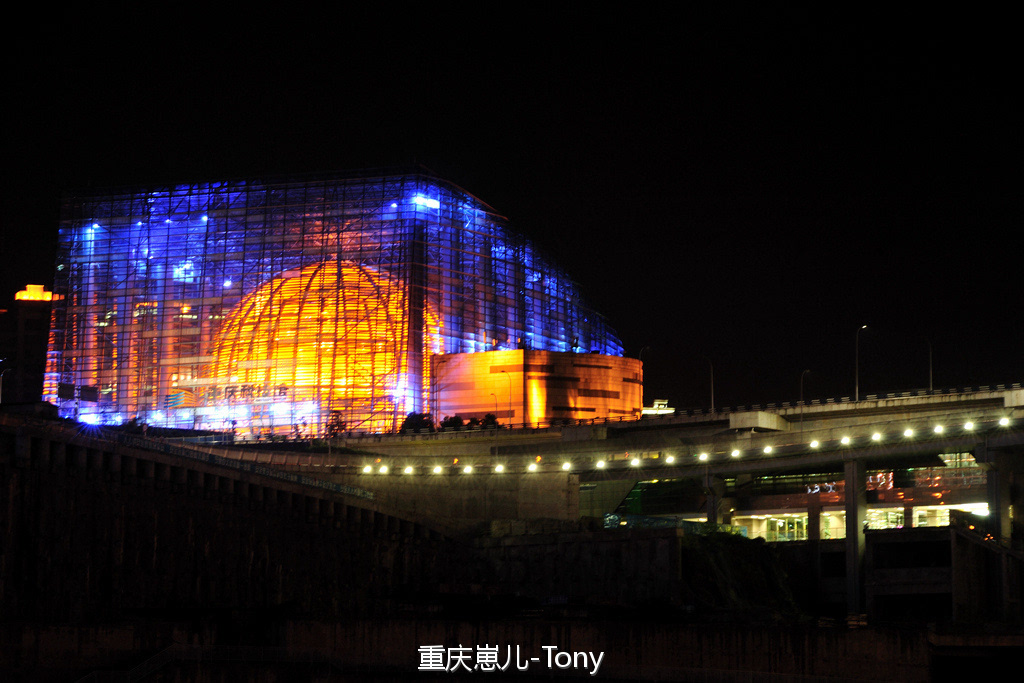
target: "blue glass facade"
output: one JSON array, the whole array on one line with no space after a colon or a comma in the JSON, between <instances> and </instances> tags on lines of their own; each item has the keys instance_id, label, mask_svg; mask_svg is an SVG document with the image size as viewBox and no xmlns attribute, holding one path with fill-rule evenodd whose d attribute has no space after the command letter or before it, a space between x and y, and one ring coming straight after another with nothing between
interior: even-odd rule
<instances>
[{"instance_id":1,"label":"blue glass facade","mask_svg":"<svg viewBox=\"0 0 1024 683\"><path fill-rule=\"evenodd\" d=\"M621 343L600 315L587 307L569 277L483 203L453 185L429 175L416 173L370 177L333 176L295 180L217 182L66 197L62 212L45 399L58 404L63 415L112 424L133 418L166 426L282 430L285 426L321 434L332 417L351 429L387 431L408 412L428 412L430 355L510 349L593 352L622 356Z\"/></svg>"}]
</instances>

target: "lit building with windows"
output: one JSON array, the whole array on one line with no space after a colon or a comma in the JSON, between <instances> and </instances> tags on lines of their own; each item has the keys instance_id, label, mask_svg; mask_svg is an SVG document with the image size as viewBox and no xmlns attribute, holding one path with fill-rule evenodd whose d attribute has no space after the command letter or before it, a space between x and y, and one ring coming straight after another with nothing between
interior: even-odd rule
<instances>
[{"instance_id":1,"label":"lit building with windows","mask_svg":"<svg viewBox=\"0 0 1024 683\"><path fill-rule=\"evenodd\" d=\"M622 357L622 345L601 316L584 304L575 282L485 204L454 185L420 171L394 175L342 175L296 180L210 182L66 197L63 205L44 398L57 404L62 414L95 423L118 423L134 418L154 425L238 430L240 434L324 434L332 431L393 432L409 412L435 412L431 394L432 355L515 350ZM629 376L639 379L639 362Z\"/></svg>"},{"instance_id":2,"label":"lit building with windows","mask_svg":"<svg viewBox=\"0 0 1024 683\"><path fill-rule=\"evenodd\" d=\"M25 289L17 292L13 301L4 303L0 308L0 404L38 402L42 387L45 369L45 351L49 324L52 296L42 285L28 284Z\"/></svg>"},{"instance_id":3,"label":"lit building with windows","mask_svg":"<svg viewBox=\"0 0 1024 683\"><path fill-rule=\"evenodd\" d=\"M499 423L544 426L598 420L605 421L638 420L642 409L642 368L639 360L598 354L561 353L537 350L506 350L483 353L437 355L434 360L432 394L438 415L481 419L489 413L495 415Z\"/></svg>"}]
</instances>

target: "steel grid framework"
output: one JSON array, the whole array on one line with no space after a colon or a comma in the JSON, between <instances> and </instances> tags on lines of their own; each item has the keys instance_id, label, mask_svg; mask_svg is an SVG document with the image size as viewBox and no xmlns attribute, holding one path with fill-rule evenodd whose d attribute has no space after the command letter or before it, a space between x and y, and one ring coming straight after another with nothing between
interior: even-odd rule
<instances>
[{"instance_id":1,"label":"steel grid framework","mask_svg":"<svg viewBox=\"0 0 1024 683\"><path fill-rule=\"evenodd\" d=\"M602 317L582 303L576 284L486 205L452 184L420 172L408 174L292 180L216 182L64 198L44 399L57 403L63 415L98 423L117 423L131 418L161 426L235 428L242 432L323 434L329 427L378 432L394 430L407 412L429 412L430 354L515 349L595 352L622 356L622 345Z\"/></svg>"}]
</instances>

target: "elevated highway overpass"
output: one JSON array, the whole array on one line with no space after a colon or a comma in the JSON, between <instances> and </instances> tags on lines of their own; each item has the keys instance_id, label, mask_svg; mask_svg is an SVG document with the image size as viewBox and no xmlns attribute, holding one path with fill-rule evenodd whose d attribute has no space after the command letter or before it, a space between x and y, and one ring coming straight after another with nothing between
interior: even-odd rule
<instances>
[{"instance_id":1,"label":"elevated highway overpass","mask_svg":"<svg viewBox=\"0 0 1024 683\"><path fill-rule=\"evenodd\" d=\"M727 523L738 508L750 515L770 504L805 516L807 540L823 538L823 511L829 510L843 529L832 529L833 537L846 539L847 586L859 592L869 501L899 507L911 526L914 510L968 500L989 512L984 523L994 541L1019 551L1024 547L1024 525L1011 512L1024 506L1024 389L1016 385L937 392L910 392L848 400L757 406L619 422L581 423L531 429L503 429L396 435L353 435L331 441L327 452L303 452L210 446L202 449L219 458L260 465L374 493L376 503L412 519L429 519L447 528L468 530L493 520L555 519L570 523L582 516L614 511L638 482L692 481L700 496L678 499L676 512L698 513L705 520ZM919 487L898 478L922 469L942 470L950 453L965 459L979 476L970 486ZM832 481L836 489L820 492L812 487L783 496L747 496L750 482L789 477L801 481ZM886 479L885 490L868 488L869 475ZM860 595L849 595L848 604L861 604Z\"/></svg>"},{"instance_id":2,"label":"elevated highway overpass","mask_svg":"<svg viewBox=\"0 0 1024 683\"><path fill-rule=\"evenodd\" d=\"M503 429L396 435L353 435L333 441L328 453L302 454L232 449L216 451L230 457L271 463L295 470L329 473L332 479L371 490L402 490L401 499L417 495L416 490L432 490L431 497L455 485L461 491L456 498L475 488L494 489L496 480L516 480L521 492L531 487L530 480L550 486L551 477L571 476L585 486L618 482L618 503L634 482L655 479L703 478L710 493L717 479L788 474L847 475L870 471L942 466L941 454L968 453L989 473L986 498L997 524L996 535L1011 538L1007 488L1022 454L1024 435L1024 390L1017 384L934 392L920 391L867 397L858 403L844 399L764 405L617 422L581 423L531 429ZM542 516L573 516L572 501L562 507L543 505ZM704 509L709 519L718 519L723 500L710 495ZM529 504L516 507L516 516L530 516ZM560 478L556 491L573 489ZM855 509L847 520L860 520L860 511ZM467 483L470 476L480 483Z\"/></svg>"},{"instance_id":3,"label":"elevated highway overpass","mask_svg":"<svg viewBox=\"0 0 1024 683\"><path fill-rule=\"evenodd\" d=\"M384 593L399 584L431 582L451 572L451 538L467 530L466 520L556 520L568 528L581 516L581 488L610 484L622 490L657 479L696 482L707 519L727 518L738 499L738 482L789 474L826 475L845 484L832 492L805 491L785 498L808 517L809 539L821 536L819 519L826 504L842 506L846 533L829 548L846 566L843 574L848 606L864 605L864 590L881 590L864 580L864 557L871 554L863 524L872 492L865 483L873 472L941 466L947 454L968 454L982 476L968 493L987 503L992 542L979 538L970 543L998 546L1019 559L1022 533L1010 510L1022 506L1020 481L1024 481L1024 390L1015 386L933 394L868 398L864 401L754 407L616 423L563 425L543 429L353 437L332 441L326 453L189 445L136 437L67 432L70 427L0 421L0 449L18 522L4 547L29 549L37 510L56 510L38 518L47 537L58 541L35 561L42 573L70 577L76 600L27 601L17 590L5 596L7 606L30 616L44 603L62 618L106 604L105 587L77 568L99 563L115 573L137 564L187 573L207 565L214 569L183 589L170 583L128 584L115 598L127 605L170 604L184 590L184 604L201 605L231 589L237 558L255 558L241 567L264 591L254 601L308 601L310 611L317 608L316 596L330 592L329 580L294 595L278 589L273 577L287 570L291 558L310 553L328 568L350 547L378 560L345 577L346 586L377 581ZM919 491L895 486L884 495L903 496L909 509ZM86 511L69 535L65 521Z\"/></svg>"},{"instance_id":4,"label":"elevated highway overpass","mask_svg":"<svg viewBox=\"0 0 1024 683\"><path fill-rule=\"evenodd\" d=\"M821 511L827 505L842 506L849 591L859 591L869 497L868 474L944 467L943 454L968 454L984 473L984 485L971 487L970 499L987 505L989 530L994 540L1019 550L1024 544L1024 528L1011 512L1022 507L1020 482L1024 482L1024 389L1016 385L937 392L910 392L848 400L757 406L619 422L574 424L543 428L381 436L353 436L333 442L356 453L289 456L284 454L262 455L296 470L318 469L334 480L380 492L386 498L405 502L419 495L484 501L512 481L519 495L515 514L526 517L542 509L541 516L570 517L580 508L578 488L609 487L616 503L639 481L693 480L703 492L703 518L725 522L738 502L723 483L738 484L759 478L801 474L840 481L838 492L808 491L786 497L786 504L807 513L808 539L821 538ZM949 491L898 490L890 476L889 491L871 491L872 496L888 495L910 515L915 506L935 502L931 497ZM848 595L849 604L860 604L860 595ZM564 492L569 500L552 504Z\"/></svg>"}]
</instances>

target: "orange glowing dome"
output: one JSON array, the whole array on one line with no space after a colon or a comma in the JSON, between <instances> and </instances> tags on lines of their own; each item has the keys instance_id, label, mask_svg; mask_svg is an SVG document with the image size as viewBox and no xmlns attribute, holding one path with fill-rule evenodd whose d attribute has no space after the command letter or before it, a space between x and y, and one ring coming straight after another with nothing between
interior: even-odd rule
<instances>
[{"instance_id":1,"label":"orange glowing dome","mask_svg":"<svg viewBox=\"0 0 1024 683\"><path fill-rule=\"evenodd\" d=\"M218 384L213 396L220 404L251 405L252 417L280 432L299 414L321 424L332 418L341 422L346 429L389 430L412 410L423 410L431 350L439 345L437 317L425 309L423 347L410 342L410 301L404 283L364 265L343 261L326 261L275 277L241 300L228 314L216 337L214 375Z\"/></svg>"}]
</instances>

